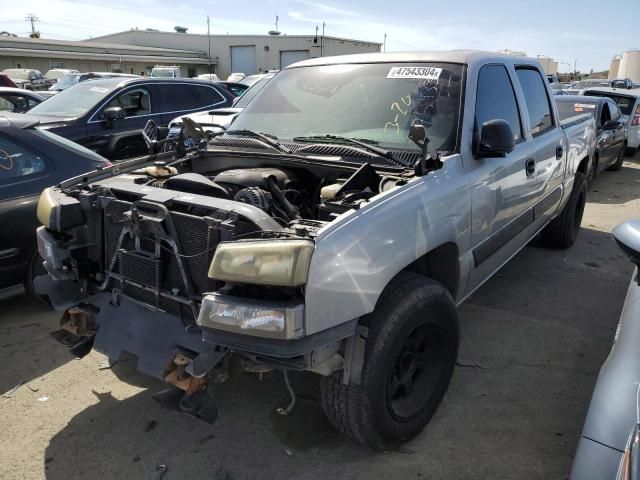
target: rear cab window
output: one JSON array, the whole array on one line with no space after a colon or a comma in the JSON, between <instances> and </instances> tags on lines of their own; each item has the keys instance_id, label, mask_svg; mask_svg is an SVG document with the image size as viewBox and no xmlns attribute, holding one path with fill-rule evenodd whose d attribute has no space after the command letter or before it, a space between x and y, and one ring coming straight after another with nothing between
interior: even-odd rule
<instances>
[{"instance_id":1,"label":"rear cab window","mask_svg":"<svg viewBox=\"0 0 640 480\"><path fill-rule=\"evenodd\" d=\"M565 120L574 116L584 114L590 114L594 118L596 118L598 107L597 103L590 103L588 100L575 102L576 101L563 101L561 100L556 102L558 113L560 120Z\"/></svg>"},{"instance_id":2,"label":"rear cab window","mask_svg":"<svg viewBox=\"0 0 640 480\"><path fill-rule=\"evenodd\" d=\"M535 137L542 134L549 130L553 129L554 123L551 106L551 101L548 95L545 82L537 69L526 67L516 67L516 73L524 95L524 98L528 113L530 134Z\"/></svg>"}]
</instances>

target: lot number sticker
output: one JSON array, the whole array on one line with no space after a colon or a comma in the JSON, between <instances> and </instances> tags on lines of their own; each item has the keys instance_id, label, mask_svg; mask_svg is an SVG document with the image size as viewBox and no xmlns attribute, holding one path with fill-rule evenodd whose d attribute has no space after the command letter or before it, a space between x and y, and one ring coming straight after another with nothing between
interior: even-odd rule
<instances>
[{"instance_id":1,"label":"lot number sticker","mask_svg":"<svg viewBox=\"0 0 640 480\"><path fill-rule=\"evenodd\" d=\"M398 78L413 79L421 79L436 80L441 76L442 68L415 66L404 66L402 67L392 67L388 73L387 78L398 79Z\"/></svg>"}]
</instances>

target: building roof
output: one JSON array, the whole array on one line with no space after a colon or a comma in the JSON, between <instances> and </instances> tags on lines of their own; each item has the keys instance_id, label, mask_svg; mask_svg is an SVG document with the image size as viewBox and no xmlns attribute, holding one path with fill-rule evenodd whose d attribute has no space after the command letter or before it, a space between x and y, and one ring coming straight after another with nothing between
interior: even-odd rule
<instances>
[{"instance_id":1,"label":"building roof","mask_svg":"<svg viewBox=\"0 0 640 480\"><path fill-rule=\"evenodd\" d=\"M167 35L207 37L207 34L195 33L183 33L167 31L136 29L133 29L90 38L85 41L93 43L96 40L109 38L117 35L130 33L156 35L160 34ZM258 34L210 34L211 39L232 37L241 38L251 37L278 38L314 38L317 36L313 34L307 35L288 35L284 34L280 35ZM325 35L323 38L326 40L346 41L350 42L367 44L381 46L382 43L373 41L353 39Z\"/></svg>"},{"instance_id":2,"label":"building roof","mask_svg":"<svg viewBox=\"0 0 640 480\"><path fill-rule=\"evenodd\" d=\"M209 60L204 52L174 49L112 43L45 39L41 38L35 39L24 37L4 37L0 38L0 55L9 56L31 56L47 58L77 58L101 60L108 60L117 62L126 61L132 61L186 63L208 64Z\"/></svg>"}]
</instances>

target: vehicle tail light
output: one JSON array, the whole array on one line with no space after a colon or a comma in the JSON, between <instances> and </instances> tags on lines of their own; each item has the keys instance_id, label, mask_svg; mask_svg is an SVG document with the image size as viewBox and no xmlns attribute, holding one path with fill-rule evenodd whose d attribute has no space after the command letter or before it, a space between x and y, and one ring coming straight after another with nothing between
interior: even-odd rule
<instances>
[{"instance_id":1,"label":"vehicle tail light","mask_svg":"<svg viewBox=\"0 0 640 480\"><path fill-rule=\"evenodd\" d=\"M632 119L631 124L631 126L640 126L640 114L635 114Z\"/></svg>"}]
</instances>

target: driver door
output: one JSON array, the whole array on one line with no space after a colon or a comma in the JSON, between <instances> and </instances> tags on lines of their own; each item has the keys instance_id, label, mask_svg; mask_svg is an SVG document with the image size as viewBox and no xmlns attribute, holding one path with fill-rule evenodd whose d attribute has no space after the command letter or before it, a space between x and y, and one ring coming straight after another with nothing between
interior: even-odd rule
<instances>
[{"instance_id":1,"label":"driver door","mask_svg":"<svg viewBox=\"0 0 640 480\"><path fill-rule=\"evenodd\" d=\"M153 119L157 108L157 98L155 87L151 85L137 85L126 88L109 98L91 118L87 126L87 140L84 145L110 159L121 159L139 155L147 154L146 146L142 136L142 130L149 119ZM104 111L112 107L120 107L124 112L126 117L110 120L105 117Z\"/></svg>"}]
</instances>

